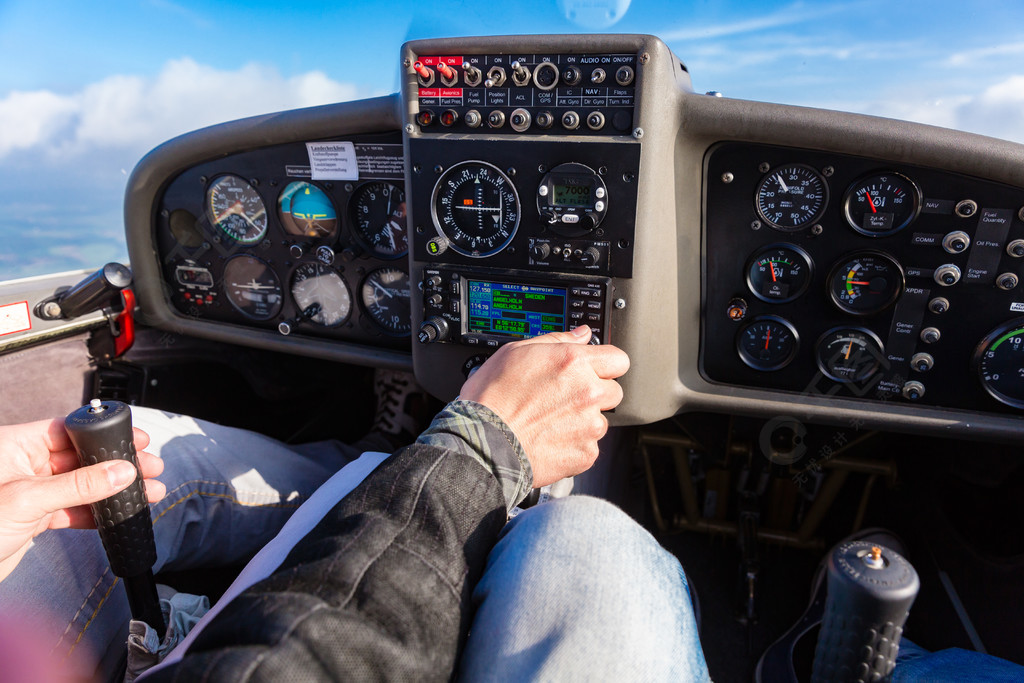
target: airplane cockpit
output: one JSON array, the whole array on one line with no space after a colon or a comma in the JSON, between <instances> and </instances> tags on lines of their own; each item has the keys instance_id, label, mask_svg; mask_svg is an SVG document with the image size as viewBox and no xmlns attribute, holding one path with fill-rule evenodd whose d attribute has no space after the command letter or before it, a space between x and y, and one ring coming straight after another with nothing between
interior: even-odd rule
<instances>
[{"instance_id":1,"label":"airplane cockpit","mask_svg":"<svg viewBox=\"0 0 1024 683\"><path fill-rule=\"evenodd\" d=\"M923 587L905 632L926 648L969 647L1021 662L1020 617L1013 609L1024 582L1016 500L1024 484L1016 450L1024 437L1024 145L917 123L695 92L686 62L655 36L602 34L427 39L407 42L390 66L401 75L399 93L266 115L211 126L173 139L144 156L129 178L124 210L134 308L135 346L92 358L89 392L267 430L296 442L340 428L356 434L367 413L359 398L373 367L407 371L439 403L452 400L470 374L507 342L587 325L594 343L618 346L632 359L597 468L580 478L577 489L616 501L652 530L694 576L704 618L702 640L713 678L748 681L765 650L801 616L816 562L842 536L874 526L894 527L910 544ZM72 321L45 313L57 287L48 281L4 289L1 303L26 300L32 327L0 338L0 352L36 371L41 350L69 334L111 334L110 316L98 311Z\"/></svg>"}]
</instances>

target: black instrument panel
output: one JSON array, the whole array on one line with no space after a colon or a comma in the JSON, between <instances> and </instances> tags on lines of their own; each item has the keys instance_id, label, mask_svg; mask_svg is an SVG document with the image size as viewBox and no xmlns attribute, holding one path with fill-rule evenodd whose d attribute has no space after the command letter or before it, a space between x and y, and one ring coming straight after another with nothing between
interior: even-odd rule
<instances>
[{"instance_id":1,"label":"black instrument panel","mask_svg":"<svg viewBox=\"0 0 1024 683\"><path fill-rule=\"evenodd\" d=\"M233 323L289 335L356 341L391 348L408 348L411 329L409 309L411 296L407 267L408 243L402 145L399 133L348 136L338 143L338 158L329 161L343 167L346 161L357 162L351 169L315 168L308 144L285 144L234 154L190 167L170 181L159 200L154 228L166 295L177 312L191 319ZM318 149L336 144L327 140Z\"/></svg>"},{"instance_id":2,"label":"black instrument panel","mask_svg":"<svg viewBox=\"0 0 1024 683\"><path fill-rule=\"evenodd\" d=\"M938 170L794 148L724 142L711 148L705 158L701 373L711 382L823 396L842 396L950 408L1018 414L1024 392L1024 345L1020 318L1024 313L1024 190Z\"/></svg>"}]
</instances>

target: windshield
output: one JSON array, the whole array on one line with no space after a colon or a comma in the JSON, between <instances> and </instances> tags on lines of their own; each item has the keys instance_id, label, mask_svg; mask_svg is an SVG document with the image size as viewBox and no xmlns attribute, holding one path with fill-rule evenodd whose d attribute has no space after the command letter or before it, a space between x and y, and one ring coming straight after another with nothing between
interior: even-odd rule
<instances>
[{"instance_id":1,"label":"windshield","mask_svg":"<svg viewBox=\"0 0 1024 683\"><path fill-rule=\"evenodd\" d=\"M945 0L894 3L889 0L842 2L693 2L629 0L525 0L504 8L491 2L474 7L418 2L302 3L220 0L199 3L156 0L103 4L38 0L10 0L0 4L0 56L7 67L0 72L0 191L2 195L0 281L126 260L121 203L129 173L142 155L166 139L203 126L250 115L387 94L398 90L398 51L405 40L468 35L605 32L654 34L664 40L689 68L696 92L718 91L730 97L836 109L912 120L1024 142L1024 5L1017 2L956 3Z\"/></svg>"}]
</instances>

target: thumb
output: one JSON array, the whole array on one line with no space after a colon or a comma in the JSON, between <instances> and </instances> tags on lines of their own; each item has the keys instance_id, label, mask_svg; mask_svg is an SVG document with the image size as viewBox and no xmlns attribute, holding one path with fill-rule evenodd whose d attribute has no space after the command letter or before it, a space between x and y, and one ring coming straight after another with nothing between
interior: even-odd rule
<instances>
[{"instance_id":1,"label":"thumb","mask_svg":"<svg viewBox=\"0 0 1024 683\"><path fill-rule=\"evenodd\" d=\"M61 474L34 480L32 505L45 513L52 513L64 509L100 501L113 495L129 486L138 477L138 472L132 463L124 460L113 460L77 469Z\"/></svg>"},{"instance_id":2,"label":"thumb","mask_svg":"<svg viewBox=\"0 0 1024 683\"><path fill-rule=\"evenodd\" d=\"M518 342L519 344L542 343L565 343L588 344L593 331L586 325L581 325L569 331L563 332L554 332L535 337Z\"/></svg>"}]
</instances>

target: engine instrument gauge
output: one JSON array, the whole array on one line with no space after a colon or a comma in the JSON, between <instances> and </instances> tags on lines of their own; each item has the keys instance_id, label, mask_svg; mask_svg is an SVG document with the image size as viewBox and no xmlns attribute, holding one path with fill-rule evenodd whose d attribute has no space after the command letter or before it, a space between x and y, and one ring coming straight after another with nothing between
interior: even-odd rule
<instances>
[{"instance_id":1,"label":"engine instrument gauge","mask_svg":"<svg viewBox=\"0 0 1024 683\"><path fill-rule=\"evenodd\" d=\"M431 204L432 219L438 232L449 240L450 247L460 254L475 258L483 258L499 253L511 242L519 225L520 207L518 194L511 180L497 167L483 161L469 161L454 165L441 176L433 190Z\"/></svg>"},{"instance_id":2,"label":"engine instrument gauge","mask_svg":"<svg viewBox=\"0 0 1024 683\"><path fill-rule=\"evenodd\" d=\"M790 164L774 169L761 180L757 187L755 198L756 209L760 217L773 228L784 231L795 231L810 225L819 219L824 212L828 199L828 188L823 176L812 168L801 164Z\"/></svg>"},{"instance_id":3,"label":"engine instrument gauge","mask_svg":"<svg viewBox=\"0 0 1024 683\"><path fill-rule=\"evenodd\" d=\"M736 349L741 359L749 366L757 370L766 371L778 370L789 364L796 355L799 344L799 336L790 323L783 319L775 316L764 316L755 319L742 328L736 338Z\"/></svg>"},{"instance_id":4,"label":"engine instrument gauge","mask_svg":"<svg viewBox=\"0 0 1024 683\"><path fill-rule=\"evenodd\" d=\"M811 280L812 270L810 258L801 248L788 244L778 244L765 247L755 253L748 263L747 272L747 284L753 294L762 300L771 303L784 303L794 300L806 290Z\"/></svg>"},{"instance_id":5,"label":"engine instrument gauge","mask_svg":"<svg viewBox=\"0 0 1024 683\"><path fill-rule=\"evenodd\" d=\"M980 342L975 352L974 361L980 381L987 392L997 400L1007 405L1017 408L1024 408L1024 318L1018 318L996 328Z\"/></svg>"},{"instance_id":6,"label":"engine instrument gauge","mask_svg":"<svg viewBox=\"0 0 1024 683\"><path fill-rule=\"evenodd\" d=\"M843 203L846 220L857 231L865 235L875 237L891 235L909 225L919 214L921 203L921 191L908 177L895 173L885 173L872 175L858 180L847 191Z\"/></svg>"},{"instance_id":7,"label":"engine instrument gauge","mask_svg":"<svg viewBox=\"0 0 1024 683\"><path fill-rule=\"evenodd\" d=\"M380 258L388 259L399 258L407 253L408 247L405 194L401 188L389 182L383 181L374 181L362 185L357 189L350 200L350 212L355 228L355 234L362 244Z\"/></svg>"},{"instance_id":8,"label":"engine instrument gauge","mask_svg":"<svg viewBox=\"0 0 1024 683\"><path fill-rule=\"evenodd\" d=\"M833 380L846 383L861 382L872 377L881 365L884 355L882 343L875 334L865 328L835 328L825 333L818 341L816 347L816 362L822 373Z\"/></svg>"},{"instance_id":9,"label":"engine instrument gauge","mask_svg":"<svg viewBox=\"0 0 1024 683\"><path fill-rule=\"evenodd\" d=\"M217 229L240 244L251 245L259 242L266 236L268 221L266 208L262 199L253 186L239 176L229 174L222 176L212 183L208 191L206 209L209 220Z\"/></svg>"},{"instance_id":10,"label":"engine instrument gauge","mask_svg":"<svg viewBox=\"0 0 1024 683\"><path fill-rule=\"evenodd\" d=\"M902 269L894 259L880 252L860 252L839 263L833 268L828 281L829 290L833 303L842 310L855 315L869 315L877 313L885 309L895 302L903 291L904 283L904 275Z\"/></svg>"},{"instance_id":11,"label":"engine instrument gauge","mask_svg":"<svg viewBox=\"0 0 1024 683\"><path fill-rule=\"evenodd\" d=\"M235 308L244 315L255 320L267 320L277 315L282 307L283 295L279 279L270 266L260 259L247 255L240 255L234 257L226 263L224 270L224 289L228 299Z\"/></svg>"},{"instance_id":12,"label":"engine instrument gauge","mask_svg":"<svg viewBox=\"0 0 1024 683\"><path fill-rule=\"evenodd\" d=\"M285 232L292 235L318 239L332 238L336 234L338 224L336 211L331 200L321 188L306 181L294 181L285 187L278 200L278 214Z\"/></svg>"},{"instance_id":13,"label":"engine instrument gauge","mask_svg":"<svg viewBox=\"0 0 1024 683\"><path fill-rule=\"evenodd\" d=\"M367 275L361 287L361 302L371 320L389 335L405 336L411 333L410 303L410 283L408 274L401 269L387 267L375 270Z\"/></svg>"},{"instance_id":14,"label":"engine instrument gauge","mask_svg":"<svg viewBox=\"0 0 1024 683\"><path fill-rule=\"evenodd\" d=\"M311 322L326 327L333 327L344 323L349 317L352 307L352 298L347 284L337 271L319 262L302 263L294 272L291 281L291 293L299 312ZM317 307L310 310L311 305Z\"/></svg>"}]
</instances>

